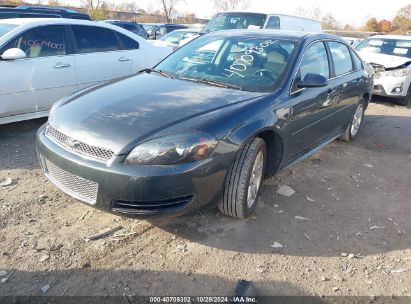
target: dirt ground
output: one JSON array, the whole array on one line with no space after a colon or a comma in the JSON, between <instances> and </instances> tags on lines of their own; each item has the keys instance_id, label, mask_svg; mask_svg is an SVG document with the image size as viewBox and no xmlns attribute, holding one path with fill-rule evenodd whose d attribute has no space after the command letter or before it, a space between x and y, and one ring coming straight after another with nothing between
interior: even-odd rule
<instances>
[{"instance_id":1,"label":"dirt ground","mask_svg":"<svg viewBox=\"0 0 411 304\"><path fill-rule=\"evenodd\" d=\"M261 295L314 295L411 296L411 108L396 106L385 100L374 100L367 111L365 121L359 137L355 142L347 143L336 141L312 157L264 182L255 216L246 220L235 220L223 216L214 209L209 209L181 218L165 221L149 221L129 219L101 212L78 202L57 190L42 174L35 153L35 131L46 120L37 120L0 126L0 177L13 179L13 184L0 189L0 295L230 295L238 279L252 280ZM86 237L117 226L123 227L114 234L97 240L85 241ZM276 194L281 185L289 185L297 192L289 197ZM274 244L281 244L284 248L272 248Z\"/></svg>"}]
</instances>

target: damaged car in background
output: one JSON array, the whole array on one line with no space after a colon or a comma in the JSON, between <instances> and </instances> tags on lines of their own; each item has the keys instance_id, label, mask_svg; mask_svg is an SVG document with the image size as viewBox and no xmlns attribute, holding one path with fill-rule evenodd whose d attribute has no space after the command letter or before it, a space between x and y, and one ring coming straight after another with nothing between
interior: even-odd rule
<instances>
[{"instance_id":1,"label":"damaged car in background","mask_svg":"<svg viewBox=\"0 0 411 304\"><path fill-rule=\"evenodd\" d=\"M206 204L215 202L222 213L235 218L246 218L252 214L256 206L263 179L304 159L337 138L350 141L358 136L373 87L372 71L346 42L336 36L298 32L233 30L214 32L203 36L178 49L155 67L123 80L115 81L91 88L62 99L53 106L48 121L37 133L37 153L46 176L60 189L75 198L99 209L125 215L176 215L190 212Z\"/></svg>"},{"instance_id":2,"label":"damaged car in background","mask_svg":"<svg viewBox=\"0 0 411 304\"><path fill-rule=\"evenodd\" d=\"M401 105L409 105L411 97L411 37L392 35L380 35L367 38L356 47L363 60L370 64L374 69L374 90L372 94L394 98Z\"/></svg>"}]
</instances>

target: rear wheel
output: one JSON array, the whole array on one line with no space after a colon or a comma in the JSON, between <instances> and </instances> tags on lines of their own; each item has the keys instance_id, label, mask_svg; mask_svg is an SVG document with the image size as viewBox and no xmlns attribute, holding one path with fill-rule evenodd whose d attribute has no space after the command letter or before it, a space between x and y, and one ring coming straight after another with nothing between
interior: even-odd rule
<instances>
[{"instance_id":1,"label":"rear wheel","mask_svg":"<svg viewBox=\"0 0 411 304\"><path fill-rule=\"evenodd\" d=\"M235 218L244 219L251 215L255 208L265 171L266 153L266 146L264 141L260 138L256 138L249 142L248 142L238 154L236 159L230 171L227 175L225 186L223 199L219 206L219 210L224 214Z\"/></svg>"},{"instance_id":2,"label":"rear wheel","mask_svg":"<svg viewBox=\"0 0 411 304\"><path fill-rule=\"evenodd\" d=\"M353 140L357 137L363 121L365 109L365 101L363 97L358 104L354 114L350 123L346 129L341 135L341 139L348 142L349 141Z\"/></svg>"}]
</instances>

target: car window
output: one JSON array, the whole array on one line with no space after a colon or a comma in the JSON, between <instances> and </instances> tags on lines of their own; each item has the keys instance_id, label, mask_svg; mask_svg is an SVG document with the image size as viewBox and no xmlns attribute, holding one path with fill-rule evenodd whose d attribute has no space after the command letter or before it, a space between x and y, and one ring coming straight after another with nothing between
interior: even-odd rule
<instances>
[{"instance_id":1,"label":"car window","mask_svg":"<svg viewBox=\"0 0 411 304\"><path fill-rule=\"evenodd\" d=\"M353 65L350 52L347 46L341 43L337 42L328 42L332 56L334 64L335 74L337 76L347 73L353 70Z\"/></svg>"},{"instance_id":2,"label":"car window","mask_svg":"<svg viewBox=\"0 0 411 304\"><path fill-rule=\"evenodd\" d=\"M301 62L299 71L298 76L302 81L308 73L312 73L321 75L327 78L331 77L330 76L329 67L327 52L325 46L323 42L315 42L308 47Z\"/></svg>"},{"instance_id":3,"label":"car window","mask_svg":"<svg viewBox=\"0 0 411 304\"><path fill-rule=\"evenodd\" d=\"M356 48L357 50L366 52L397 56L411 58L411 40L407 40L386 38L367 38L362 41Z\"/></svg>"},{"instance_id":4,"label":"car window","mask_svg":"<svg viewBox=\"0 0 411 304\"><path fill-rule=\"evenodd\" d=\"M357 54L352 51L351 52L352 56L355 66L356 69L360 69L363 68L363 64L361 60Z\"/></svg>"},{"instance_id":5,"label":"car window","mask_svg":"<svg viewBox=\"0 0 411 304\"><path fill-rule=\"evenodd\" d=\"M203 82L206 81L216 82L241 88L249 91L268 92L274 89L280 82L288 67L294 52L295 46L295 42L281 39L272 39L263 37L255 38L257 37L250 38L242 36L227 35L223 37L204 36L194 40L184 47L177 50L158 65L156 68L183 80Z\"/></svg>"},{"instance_id":6,"label":"car window","mask_svg":"<svg viewBox=\"0 0 411 304\"><path fill-rule=\"evenodd\" d=\"M103 52L114 51L119 50L119 48L115 34L112 30L100 27L90 26L85 26L73 25L72 27L75 37L77 48L77 53L84 53Z\"/></svg>"},{"instance_id":7,"label":"car window","mask_svg":"<svg viewBox=\"0 0 411 304\"><path fill-rule=\"evenodd\" d=\"M128 50L132 50L139 49L139 43L136 41L127 36L120 33L116 33L119 35L120 40L121 40L123 45L123 49Z\"/></svg>"},{"instance_id":8,"label":"car window","mask_svg":"<svg viewBox=\"0 0 411 304\"><path fill-rule=\"evenodd\" d=\"M24 51L29 59L30 58L54 56L66 55L66 43L65 26L61 25L56 25L52 26L45 26L32 29L27 31L10 41L4 49L14 48L18 48Z\"/></svg>"},{"instance_id":9,"label":"car window","mask_svg":"<svg viewBox=\"0 0 411 304\"><path fill-rule=\"evenodd\" d=\"M267 29L280 29L280 21L279 17L275 16L271 16L268 21L268 22L266 26Z\"/></svg>"}]
</instances>

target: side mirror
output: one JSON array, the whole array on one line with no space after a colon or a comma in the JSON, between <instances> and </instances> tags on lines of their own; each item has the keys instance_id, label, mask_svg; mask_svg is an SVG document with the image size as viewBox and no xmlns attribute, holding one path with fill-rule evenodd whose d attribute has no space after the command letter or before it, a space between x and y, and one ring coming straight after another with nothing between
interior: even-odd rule
<instances>
[{"instance_id":1,"label":"side mirror","mask_svg":"<svg viewBox=\"0 0 411 304\"><path fill-rule=\"evenodd\" d=\"M7 49L1 56L2 59L5 60L14 60L26 58L26 55L24 51L18 48L10 48L12 49Z\"/></svg>"},{"instance_id":2,"label":"side mirror","mask_svg":"<svg viewBox=\"0 0 411 304\"><path fill-rule=\"evenodd\" d=\"M328 79L325 77L321 75L312 73L307 73L309 74L306 74L303 80L298 83L297 82L297 87L302 88L308 88L323 87L328 85Z\"/></svg>"}]
</instances>

